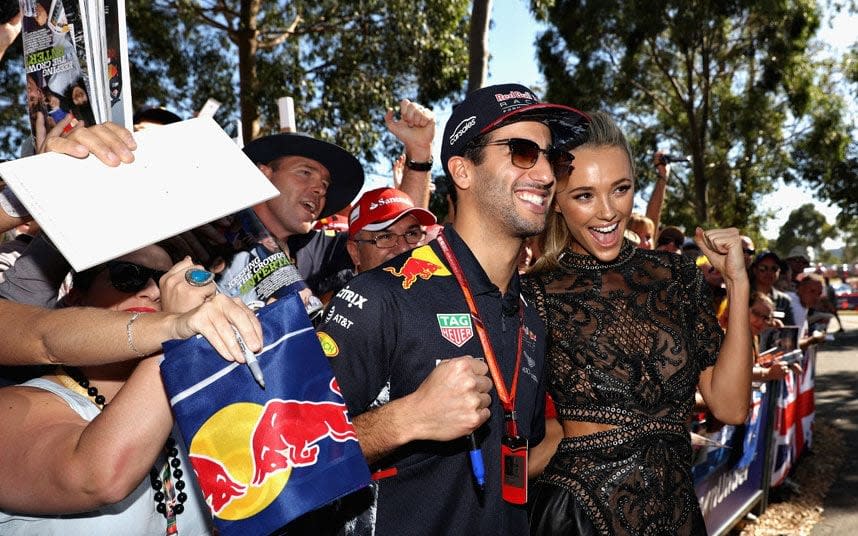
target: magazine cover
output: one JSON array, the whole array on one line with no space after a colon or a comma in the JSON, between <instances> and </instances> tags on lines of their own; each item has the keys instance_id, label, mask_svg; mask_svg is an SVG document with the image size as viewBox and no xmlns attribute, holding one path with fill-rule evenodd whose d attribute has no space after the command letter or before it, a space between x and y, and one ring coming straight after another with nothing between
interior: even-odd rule
<instances>
[{"instance_id":1,"label":"magazine cover","mask_svg":"<svg viewBox=\"0 0 858 536\"><path fill-rule=\"evenodd\" d=\"M240 296L245 303L252 306L258 306L267 303L273 298L282 298L293 292L301 292L306 290L307 286L291 259L286 254L283 246L270 232L259 219L251 207L212 223L212 227L221 235L223 240L221 246L213 249L222 260L225 266L224 270L218 270L216 282L221 291L232 297ZM322 304L315 296L308 296L307 313L312 317L321 312Z\"/></svg>"},{"instance_id":2,"label":"magazine cover","mask_svg":"<svg viewBox=\"0 0 858 536\"><path fill-rule=\"evenodd\" d=\"M75 12L67 12L65 3L60 0L18 0L23 14L22 31L27 93L27 104L34 146L41 146L48 131L69 114L86 124L93 124L95 120L92 111L86 73L81 67L77 53L75 19Z\"/></svg>"},{"instance_id":3,"label":"magazine cover","mask_svg":"<svg viewBox=\"0 0 858 536\"><path fill-rule=\"evenodd\" d=\"M131 104L124 0L18 0L23 15L22 32L27 90L27 104L34 146L39 147L44 141L47 132L68 115L85 126L110 120L131 129Z\"/></svg>"},{"instance_id":4,"label":"magazine cover","mask_svg":"<svg viewBox=\"0 0 858 536\"><path fill-rule=\"evenodd\" d=\"M799 330L798 326L781 326L779 327L769 327L763 330L760 336L760 352L764 352L773 349L786 353L793 350L798 349L798 340Z\"/></svg>"}]
</instances>

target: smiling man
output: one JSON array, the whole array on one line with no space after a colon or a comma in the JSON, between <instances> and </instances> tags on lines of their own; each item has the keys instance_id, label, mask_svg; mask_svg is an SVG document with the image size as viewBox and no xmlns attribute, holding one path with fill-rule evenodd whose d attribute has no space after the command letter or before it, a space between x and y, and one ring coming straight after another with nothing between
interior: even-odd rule
<instances>
[{"instance_id":1,"label":"smiling man","mask_svg":"<svg viewBox=\"0 0 858 536\"><path fill-rule=\"evenodd\" d=\"M258 138L245 145L244 152L279 190L281 195L253 207L258 217L274 236L286 244L287 253L294 261L299 272L313 293L321 298L342 284L342 273L349 273L353 267L346 248L348 234L313 229L314 223L347 207L363 186L364 172L358 160L346 150L334 144L297 133L282 133ZM432 143L435 131L434 112L404 98L399 104L399 118L395 119L393 109L388 110L384 120L388 130L403 144L407 159L401 188L408 192L419 206L427 206L431 163Z\"/></svg>"},{"instance_id":2,"label":"smiling man","mask_svg":"<svg viewBox=\"0 0 858 536\"><path fill-rule=\"evenodd\" d=\"M318 334L329 357L358 433L362 450L376 473L377 494L373 514L374 534L527 534L526 489L527 444L539 444L544 434L544 390L542 380L544 331L536 310L519 297L518 258L524 239L543 230L557 175L570 173L572 155L565 148L586 132L587 116L569 107L539 102L531 90L516 83L479 88L454 108L442 138L442 164L457 193L455 220L433 241L382 263L378 268L357 275L330 303ZM485 473L484 484L469 457L469 434L482 451Z\"/></svg>"}]
</instances>

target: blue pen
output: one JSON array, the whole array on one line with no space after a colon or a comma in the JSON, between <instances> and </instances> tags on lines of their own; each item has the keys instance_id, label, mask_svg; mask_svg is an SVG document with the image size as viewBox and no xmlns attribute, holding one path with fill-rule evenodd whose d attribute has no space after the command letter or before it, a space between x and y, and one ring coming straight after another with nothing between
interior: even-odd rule
<instances>
[{"instance_id":1,"label":"blue pen","mask_svg":"<svg viewBox=\"0 0 858 536\"><path fill-rule=\"evenodd\" d=\"M472 433L467 435L470 447L470 456L473 474L477 483L482 491L484 490L485 484L485 473L484 462L481 450L477 444L475 434Z\"/></svg>"}]
</instances>

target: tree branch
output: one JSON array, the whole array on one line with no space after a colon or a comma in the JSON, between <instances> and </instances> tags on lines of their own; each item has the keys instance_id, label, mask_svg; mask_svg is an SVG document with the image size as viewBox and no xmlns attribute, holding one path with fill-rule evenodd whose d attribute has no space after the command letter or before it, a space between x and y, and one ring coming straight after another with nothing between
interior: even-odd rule
<instances>
[{"instance_id":1,"label":"tree branch","mask_svg":"<svg viewBox=\"0 0 858 536\"><path fill-rule=\"evenodd\" d=\"M295 35L298 27L304 20L300 15L296 15L291 24L284 30L277 33L275 37L268 38L267 35L274 32L267 32L264 34L260 34L258 42L259 48L268 49L275 47L284 42L289 38Z\"/></svg>"}]
</instances>

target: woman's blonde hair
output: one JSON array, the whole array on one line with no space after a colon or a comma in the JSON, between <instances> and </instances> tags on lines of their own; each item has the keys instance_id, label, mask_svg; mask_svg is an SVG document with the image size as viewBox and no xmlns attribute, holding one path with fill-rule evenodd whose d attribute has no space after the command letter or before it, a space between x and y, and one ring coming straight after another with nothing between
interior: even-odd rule
<instances>
[{"instance_id":1,"label":"woman's blonde hair","mask_svg":"<svg viewBox=\"0 0 858 536\"><path fill-rule=\"evenodd\" d=\"M652 219L645 215L639 213L633 212L630 217L628 222L627 229L639 235L647 228L653 238L655 235L655 225Z\"/></svg>"},{"instance_id":2,"label":"woman's blonde hair","mask_svg":"<svg viewBox=\"0 0 858 536\"><path fill-rule=\"evenodd\" d=\"M545 230L539 238L539 245L543 253L533 266L532 271L541 271L555 269L559 267L558 257L569 244L571 235L562 214L555 210L556 200L556 194L548 213ZM589 114L591 119L585 141L572 149L610 147L617 147L623 150L628 157L631 177L635 176L633 153L629 144L623 132L612 118L604 112L594 112ZM566 187L566 181L558 181L556 192L560 191Z\"/></svg>"}]
</instances>

